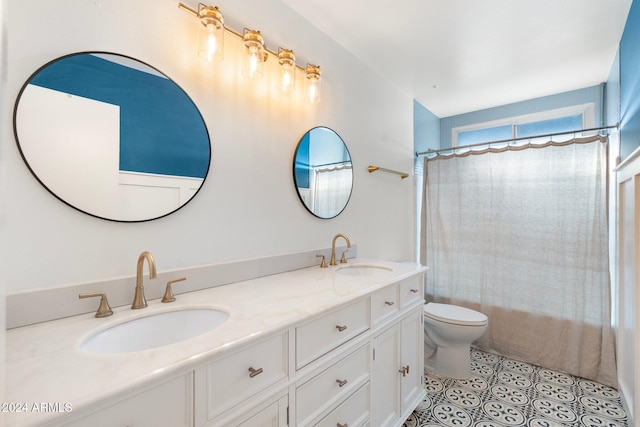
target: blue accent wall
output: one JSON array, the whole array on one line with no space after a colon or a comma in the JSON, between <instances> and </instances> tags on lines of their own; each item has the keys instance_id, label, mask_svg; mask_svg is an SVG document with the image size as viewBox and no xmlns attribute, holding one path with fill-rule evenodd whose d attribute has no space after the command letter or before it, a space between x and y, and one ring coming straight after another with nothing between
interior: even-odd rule
<instances>
[{"instance_id":1,"label":"blue accent wall","mask_svg":"<svg viewBox=\"0 0 640 427\"><path fill-rule=\"evenodd\" d=\"M605 126L616 126L620 121L621 114L620 111L620 55L618 49L605 86L604 107Z\"/></svg>"},{"instance_id":2,"label":"blue accent wall","mask_svg":"<svg viewBox=\"0 0 640 427\"><path fill-rule=\"evenodd\" d=\"M295 181L298 188L309 188L310 184L310 146L309 141L310 137L310 133L307 131L300 142L296 151L294 162L295 162Z\"/></svg>"},{"instance_id":3,"label":"blue accent wall","mask_svg":"<svg viewBox=\"0 0 640 427\"><path fill-rule=\"evenodd\" d=\"M601 107L603 94L603 85L598 85L590 87L533 99L468 113L448 117L441 119L441 148L451 147L452 139L452 129L456 127L503 119L518 116L589 103L595 103L595 126L601 126L602 111Z\"/></svg>"},{"instance_id":4,"label":"blue accent wall","mask_svg":"<svg viewBox=\"0 0 640 427\"><path fill-rule=\"evenodd\" d=\"M621 39L619 52L620 70L620 156L622 160L629 156L640 144L640 1L634 1L631 6L624 31Z\"/></svg>"},{"instance_id":5,"label":"blue accent wall","mask_svg":"<svg viewBox=\"0 0 640 427\"><path fill-rule=\"evenodd\" d=\"M417 101L413 100L413 116L414 138L414 153L427 151L430 149L436 149L440 148L440 118L434 114ZM423 170L424 156L414 157L414 173L418 176L422 176Z\"/></svg>"},{"instance_id":6,"label":"blue accent wall","mask_svg":"<svg viewBox=\"0 0 640 427\"><path fill-rule=\"evenodd\" d=\"M413 104L414 142L414 152L421 152L426 151L429 149L436 149L440 148L440 118L434 114L417 101L414 99Z\"/></svg>"},{"instance_id":7,"label":"blue accent wall","mask_svg":"<svg viewBox=\"0 0 640 427\"><path fill-rule=\"evenodd\" d=\"M80 54L63 58L47 65L34 76L30 83L51 89L120 106L120 170L137 172L202 178L206 176L210 161L210 148L209 137L201 115L189 97L171 80L117 64L89 54Z\"/></svg>"}]
</instances>

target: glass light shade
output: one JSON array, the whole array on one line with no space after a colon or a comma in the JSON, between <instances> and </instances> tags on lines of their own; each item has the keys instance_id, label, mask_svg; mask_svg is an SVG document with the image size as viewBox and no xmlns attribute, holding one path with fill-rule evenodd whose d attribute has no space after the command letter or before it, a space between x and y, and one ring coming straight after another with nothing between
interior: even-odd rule
<instances>
[{"instance_id":1,"label":"glass light shade","mask_svg":"<svg viewBox=\"0 0 640 427\"><path fill-rule=\"evenodd\" d=\"M263 63L266 59L265 55L263 39L259 31L244 29L243 39L245 48L245 56L246 54L245 64L242 71L242 75L250 79L254 79L261 78L263 74Z\"/></svg>"},{"instance_id":2,"label":"glass light shade","mask_svg":"<svg viewBox=\"0 0 640 427\"><path fill-rule=\"evenodd\" d=\"M320 102L321 94L320 90L321 88L321 76L320 67L316 65L308 64L305 69L305 96L307 101L311 103L316 103Z\"/></svg>"},{"instance_id":3,"label":"glass light shade","mask_svg":"<svg viewBox=\"0 0 640 427\"><path fill-rule=\"evenodd\" d=\"M208 62L219 61L223 60L224 46L224 20L222 15L216 7L207 7L202 8L199 12L199 16L201 20L201 24L199 38L198 54L200 58Z\"/></svg>"},{"instance_id":4,"label":"glass light shade","mask_svg":"<svg viewBox=\"0 0 640 427\"><path fill-rule=\"evenodd\" d=\"M295 86L295 73L296 69L295 62L295 56L292 50L279 48L278 55L278 61L280 65L280 76L278 86L281 91L287 93L293 93Z\"/></svg>"}]
</instances>

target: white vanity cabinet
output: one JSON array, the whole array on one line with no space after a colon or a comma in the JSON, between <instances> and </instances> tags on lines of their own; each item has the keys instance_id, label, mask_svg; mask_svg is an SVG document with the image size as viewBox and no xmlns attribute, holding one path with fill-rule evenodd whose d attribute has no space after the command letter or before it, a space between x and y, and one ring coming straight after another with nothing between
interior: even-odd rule
<instances>
[{"instance_id":1,"label":"white vanity cabinet","mask_svg":"<svg viewBox=\"0 0 640 427\"><path fill-rule=\"evenodd\" d=\"M400 310L395 318L388 320L389 315L386 310L379 310L380 318L373 320L380 325L373 333L372 406L371 424L375 426L400 426L424 397L423 382L424 359L423 354L423 317L421 275L396 284L401 301L400 306L405 308ZM381 292L372 296L372 302L377 299L385 302L386 292Z\"/></svg>"},{"instance_id":2,"label":"white vanity cabinet","mask_svg":"<svg viewBox=\"0 0 640 427\"><path fill-rule=\"evenodd\" d=\"M423 332L422 317L423 303L422 270L405 278L379 285L363 286L356 297L333 304L327 304L325 309L312 316L281 324L268 333L243 337L230 348L221 350L165 377L158 375L155 382L63 418L46 425L80 427L90 426L183 427L234 426L238 427L331 426L365 427L400 426L423 398Z\"/></svg>"},{"instance_id":3,"label":"white vanity cabinet","mask_svg":"<svg viewBox=\"0 0 640 427\"><path fill-rule=\"evenodd\" d=\"M309 322L296 330L296 351L300 376L305 374L305 380L296 382L296 422L292 425L303 426L400 426L424 397L423 382L423 325L422 321L423 301L423 275L416 275L399 282L388 285L340 310ZM337 338L328 341L319 331L328 331L336 325L347 326L343 333L356 324L349 338L341 341ZM306 365L313 370L312 376L306 373ZM350 323L341 323L336 319L349 319ZM332 331L330 335L338 338L339 332Z\"/></svg>"},{"instance_id":4,"label":"white vanity cabinet","mask_svg":"<svg viewBox=\"0 0 640 427\"><path fill-rule=\"evenodd\" d=\"M124 396L124 399L99 409L87 415L75 418L71 421L64 421L57 423L50 423L49 426L82 427L90 426L95 427L133 426L140 427L156 427L160 426L189 427L193 425L193 373L188 374L166 381L147 390Z\"/></svg>"},{"instance_id":5,"label":"white vanity cabinet","mask_svg":"<svg viewBox=\"0 0 640 427\"><path fill-rule=\"evenodd\" d=\"M367 420L369 416L369 406L362 404L362 397L351 400L356 391L368 383L370 376L371 355L369 336L371 316L369 298L363 297L354 302L297 326L296 331L296 394L295 426L317 425L331 419L338 419L335 424L355 426L359 420Z\"/></svg>"},{"instance_id":6,"label":"white vanity cabinet","mask_svg":"<svg viewBox=\"0 0 640 427\"><path fill-rule=\"evenodd\" d=\"M295 345L296 351L296 369L300 369L357 336L370 329L369 303L367 298L363 298L353 303L314 319L296 327Z\"/></svg>"},{"instance_id":7,"label":"white vanity cabinet","mask_svg":"<svg viewBox=\"0 0 640 427\"><path fill-rule=\"evenodd\" d=\"M288 378L288 333L285 332L259 341L231 353L195 370L195 426L229 425L224 414L235 406L240 406L240 412L244 413L252 407L251 399L262 400L266 397L261 395L271 390L281 389L286 385ZM271 408L272 411L279 409L279 404ZM278 397L273 403L280 402Z\"/></svg>"},{"instance_id":8,"label":"white vanity cabinet","mask_svg":"<svg viewBox=\"0 0 640 427\"><path fill-rule=\"evenodd\" d=\"M257 407L252 409L230 421L222 421L222 425L226 426L249 427L274 427L287 426L288 422L289 406L288 395L273 399Z\"/></svg>"}]
</instances>

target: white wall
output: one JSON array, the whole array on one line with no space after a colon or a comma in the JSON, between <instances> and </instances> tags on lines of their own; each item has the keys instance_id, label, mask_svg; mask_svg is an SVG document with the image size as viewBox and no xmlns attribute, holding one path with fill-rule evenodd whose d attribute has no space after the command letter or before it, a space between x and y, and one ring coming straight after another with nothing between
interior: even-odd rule
<instances>
[{"instance_id":1,"label":"white wall","mask_svg":"<svg viewBox=\"0 0 640 427\"><path fill-rule=\"evenodd\" d=\"M302 65L307 62L321 64L323 75L322 102L314 107L295 102L287 103L276 97L268 78L255 85L240 76L234 54L240 43L227 37L225 61L212 66L199 60L195 51L197 19L179 9L177 0L65 0L33 2L11 2L7 20L9 40L7 98L14 102L24 81L41 65L62 55L79 51L102 50L133 56L162 70L189 94L200 109L211 136L212 158L210 173L200 192L186 207L168 217L149 222L129 224L104 221L80 213L55 199L34 179L23 162L11 134L10 114L3 114L1 155L4 172L12 181L3 196L1 242L8 260L2 272L8 293L133 275L138 254L145 249L153 252L159 271L212 263L289 253L330 246L332 235L344 231L358 247L358 256L399 261L415 260L414 227L412 207L413 184L394 175L366 172L369 164L410 172L413 166L412 99L353 58L324 35L316 31L277 0L217 0L228 26L240 32L244 26L261 30L269 49L277 50L278 46L294 49ZM298 139L309 129L322 124L336 130L347 143L354 163L354 190L349 206L334 220L321 220L311 216L297 198L292 177L292 158ZM276 60L267 61L266 73L275 72ZM41 18L34 26L34 9ZM197 9L196 1L186 4Z\"/></svg>"},{"instance_id":2,"label":"white wall","mask_svg":"<svg viewBox=\"0 0 640 427\"><path fill-rule=\"evenodd\" d=\"M6 92L6 76L7 78L6 57L7 52L6 45L6 14L8 0L0 0L0 94L3 94L0 98L0 202L5 202L2 195L5 194L7 176L5 172L6 163L4 153L7 151L4 149L5 141L9 140L10 136L10 128L7 121L9 106L8 96L3 96ZM5 288L6 249L5 245L0 245L0 384L5 385L5 337L4 333L6 322L5 311ZM0 232L3 233L6 227L4 211L0 210ZM0 386L0 401L4 403L5 390L4 386Z\"/></svg>"}]
</instances>

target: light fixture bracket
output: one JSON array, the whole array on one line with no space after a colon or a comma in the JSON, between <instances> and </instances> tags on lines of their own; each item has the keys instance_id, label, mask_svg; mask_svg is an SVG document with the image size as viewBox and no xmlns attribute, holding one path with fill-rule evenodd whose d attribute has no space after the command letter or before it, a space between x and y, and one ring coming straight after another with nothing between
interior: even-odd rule
<instances>
[{"instance_id":1,"label":"light fixture bracket","mask_svg":"<svg viewBox=\"0 0 640 427\"><path fill-rule=\"evenodd\" d=\"M209 24L213 24L217 28L224 27L224 19L222 14L217 7L207 6L199 2L198 9L198 16L201 20L202 24L206 26Z\"/></svg>"}]
</instances>

